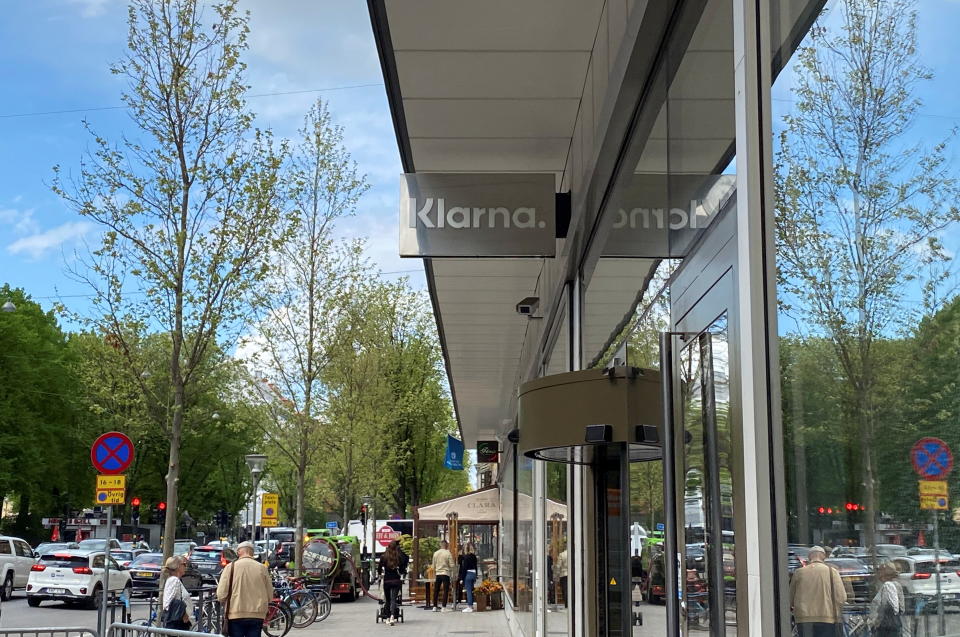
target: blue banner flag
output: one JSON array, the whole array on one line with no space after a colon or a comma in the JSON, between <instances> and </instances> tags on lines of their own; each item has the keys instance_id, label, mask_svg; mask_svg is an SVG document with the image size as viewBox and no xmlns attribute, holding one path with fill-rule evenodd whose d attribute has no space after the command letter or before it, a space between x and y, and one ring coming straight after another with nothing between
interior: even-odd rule
<instances>
[{"instance_id":1,"label":"blue banner flag","mask_svg":"<svg viewBox=\"0 0 960 637\"><path fill-rule=\"evenodd\" d=\"M447 468L453 470L463 470L463 461L464 447L463 442L448 434L444 465Z\"/></svg>"}]
</instances>

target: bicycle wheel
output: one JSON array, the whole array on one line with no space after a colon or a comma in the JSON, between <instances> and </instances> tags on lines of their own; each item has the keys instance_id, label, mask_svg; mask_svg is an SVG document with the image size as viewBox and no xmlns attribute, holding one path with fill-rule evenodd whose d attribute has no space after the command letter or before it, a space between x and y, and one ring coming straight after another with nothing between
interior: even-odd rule
<instances>
[{"instance_id":1,"label":"bicycle wheel","mask_svg":"<svg viewBox=\"0 0 960 637\"><path fill-rule=\"evenodd\" d=\"M270 637L285 637L292 625L292 614L288 606L282 602L270 601L268 613L264 621L263 630Z\"/></svg>"},{"instance_id":2,"label":"bicycle wheel","mask_svg":"<svg viewBox=\"0 0 960 637\"><path fill-rule=\"evenodd\" d=\"M135 626L148 627L152 627L153 625L150 619L140 619L131 623ZM136 633L136 637L151 637L151 633L147 631L140 631Z\"/></svg>"},{"instance_id":3,"label":"bicycle wheel","mask_svg":"<svg viewBox=\"0 0 960 637\"><path fill-rule=\"evenodd\" d=\"M332 607L332 603L331 598L327 592L323 590L314 591L314 595L317 601L318 611L315 621L319 622L325 620L330 614Z\"/></svg>"},{"instance_id":4,"label":"bicycle wheel","mask_svg":"<svg viewBox=\"0 0 960 637\"><path fill-rule=\"evenodd\" d=\"M305 628L311 624L316 620L318 613L318 602L312 593L306 590L296 590L285 596L283 601L289 606L292 614L292 624L294 628Z\"/></svg>"}]
</instances>

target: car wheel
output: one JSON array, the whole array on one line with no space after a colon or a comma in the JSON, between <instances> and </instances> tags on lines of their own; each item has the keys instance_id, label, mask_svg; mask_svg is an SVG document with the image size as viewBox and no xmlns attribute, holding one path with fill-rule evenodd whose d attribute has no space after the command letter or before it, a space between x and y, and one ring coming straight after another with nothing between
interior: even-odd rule
<instances>
[{"instance_id":1,"label":"car wheel","mask_svg":"<svg viewBox=\"0 0 960 637\"><path fill-rule=\"evenodd\" d=\"M88 608L95 610L98 610L101 604L102 600L102 587L98 584L94 589L92 595L90 599L87 603Z\"/></svg>"},{"instance_id":2,"label":"car wheel","mask_svg":"<svg viewBox=\"0 0 960 637\"><path fill-rule=\"evenodd\" d=\"M8 601L12 598L13 590L13 573L8 573L3 584L2 588L0 588L0 600L4 601Z\"/></svg>"},{"instance_id":3,"label":"car wheel","mask_svg":"<svg viewBox=\"0 0 960 637\"><path fill-rule=\"evenodd\" d=\"M40 606L41 602L42 601L38 598L34 597L30 597L28 596L27 600L28 606L35 608Z\"/></svg>"}]
</instances>

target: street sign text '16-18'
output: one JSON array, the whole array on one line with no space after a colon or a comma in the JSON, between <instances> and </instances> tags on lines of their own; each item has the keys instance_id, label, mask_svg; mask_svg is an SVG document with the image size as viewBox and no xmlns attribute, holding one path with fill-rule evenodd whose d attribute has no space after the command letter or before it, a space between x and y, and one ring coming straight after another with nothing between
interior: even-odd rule
<instances>
[{"instance_id":1,"label":"street sign text '16-18'","mask_svg":"<svg viewBox=\"0 0 960 637\"><path fill-rule=\"evenodd\" d=\"M104 505L125 504L125 475L98 475L97 478L95 501L97 505Z\"/></svg>"}]
</instances>

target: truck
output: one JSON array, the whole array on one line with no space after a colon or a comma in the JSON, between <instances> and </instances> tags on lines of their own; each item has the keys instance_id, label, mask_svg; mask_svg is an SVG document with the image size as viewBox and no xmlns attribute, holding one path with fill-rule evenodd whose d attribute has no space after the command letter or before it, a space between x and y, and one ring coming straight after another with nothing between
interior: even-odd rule
<instances>
[{"instance_id":1,"label":"truck","mask_svg":"<svg viewBox=\"0 0 960 637\"><path fill-rule=\"evenodd\" d=\"M349 520L345 534L356 538L361 548L365 560L372 560L385 551L390 539L397 539L402 535L413 535L413 519L401 519L399 520L367 520L366 533L364 533L364 526L361 520Z\"/></svg>"},{"instance_id":2,"label":"truck","mask_svg":"<svg viewBox=\"0 0 960 637\"><path fill-rule=\"evenodd\" d=\"M305 540L303 555L303 564L308 587L327 585L330 596L348 601L356 600L362 589L368 586L370 579L369 567L360 561L360 546L356 537L342 535L326 537L316 536Z\"/></svg>"}]
</instances>

